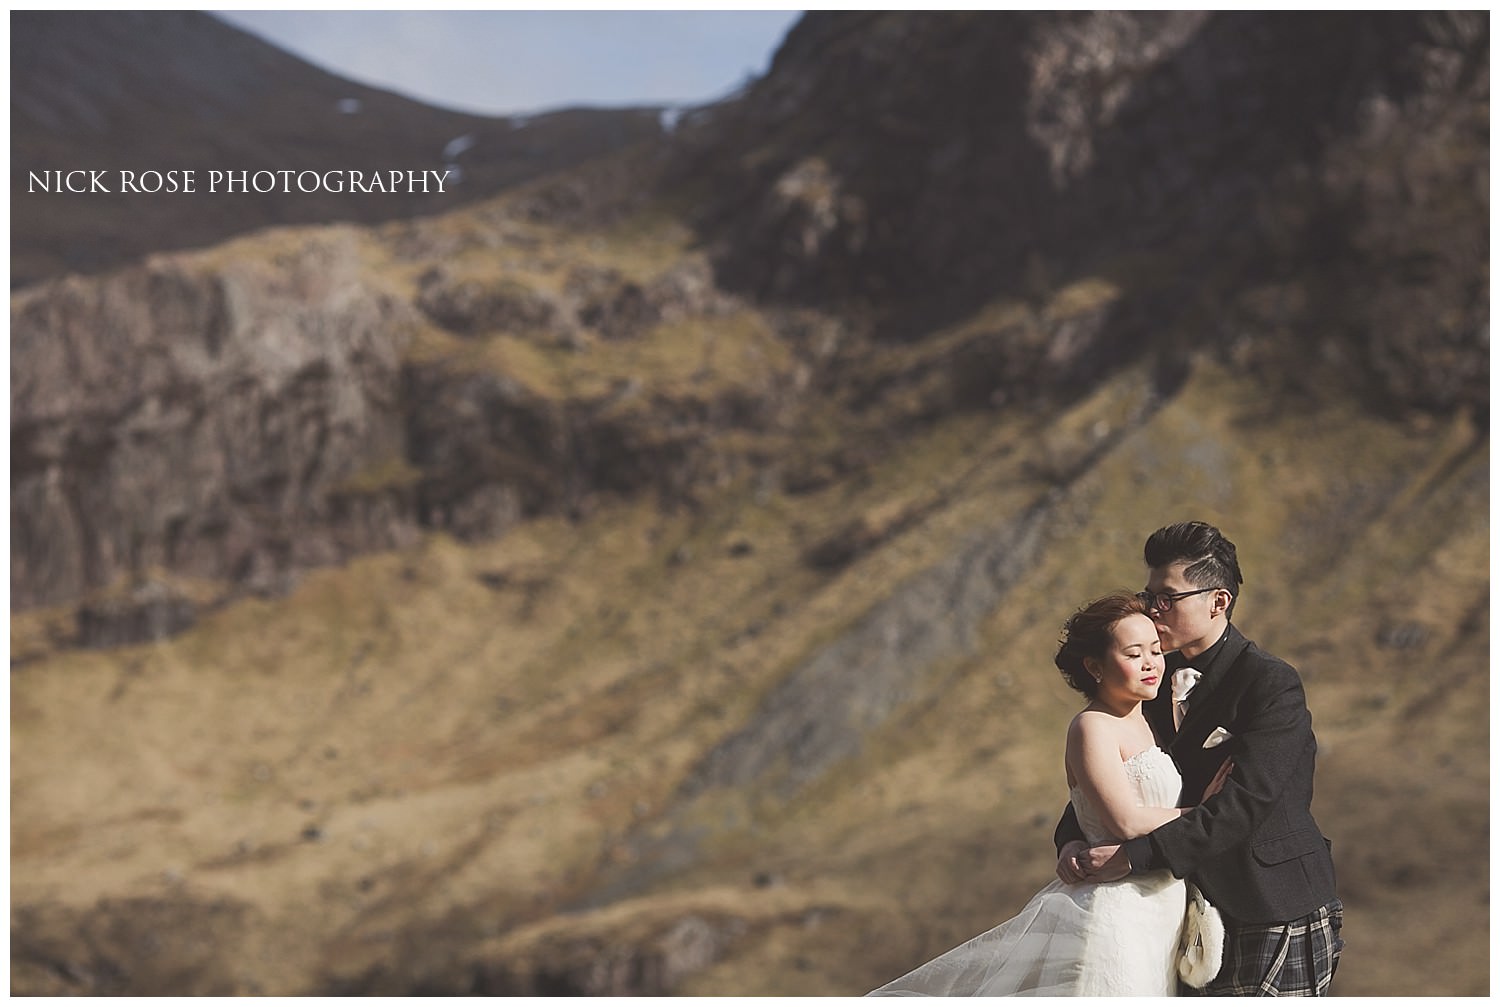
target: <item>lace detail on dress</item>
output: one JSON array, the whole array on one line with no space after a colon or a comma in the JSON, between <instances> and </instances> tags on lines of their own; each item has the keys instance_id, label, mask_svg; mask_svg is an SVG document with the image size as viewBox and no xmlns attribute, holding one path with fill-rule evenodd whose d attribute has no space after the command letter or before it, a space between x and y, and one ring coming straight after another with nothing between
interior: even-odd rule
<instances>
[{"instance_id":1,"label":"lace detail on dress","mask_svg":"<svg viewBox=\"0 0 1500 1007\"><path fill-rule=\"evenodd\" d=\"M1150 757L1155 753L1162 753L1161 749L1155 745L1142 750L1123 762L1123 766L1128 777L1139 788L1150 772Z\"/></svg>"}]
</instances>

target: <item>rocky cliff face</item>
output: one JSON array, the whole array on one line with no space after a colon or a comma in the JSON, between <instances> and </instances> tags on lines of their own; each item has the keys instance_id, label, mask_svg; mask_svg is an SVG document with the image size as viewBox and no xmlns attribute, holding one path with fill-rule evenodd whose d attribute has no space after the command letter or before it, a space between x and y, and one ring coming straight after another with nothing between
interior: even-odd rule
<instances>
[{"instance_id":1,"label":"rocky cliff face","mask_svg":"<svg viewBox=\"0 0 1500 1007\"><path fill-rule=\"evenodd\" d=\"M93 646L157 638L191 624L197 609L243 592L282 592L304 571L362 553L409 544L424 529L471 539L497 536L523 518L544 514L586 515L601 496L647 496L668 508L690 503L696 488L718 484L746 465L746 451L722 440L730 431L765 431L785 422L784 407L797 393L776 377L791 370L765 321L716 287L703 257L685 253L637 276L587 253L559 257L547 281L523 278L469 255L477 249L536 266L533 215L557 216L546 190L505 205L455 239L440 221L402 226L378 235L351 230L288 232L250 241L229 255L163 255L101 278L69 277L12 297L13 530L12 599L16 608L78 603L78 639ZM704 326L723 328L721 361L693 343ZM641 379L662 353L683 380ZM515 373L502 360L519 358L534 365ZM762 358L746 368L737 353Z\"/></svg>"},{"instance_id":2,"label":"rocky cliff face","mask_svg":"<svg viewBox=\"0 0 1500 1007\"><path fill-rule=\"evenodd\" d=\"M401 464L403 441L398 405L400 356L416 322L412 310L364 282L353 238L331 232L299 246L278 264L233 260L221 267L175 259L157 260L98 280L70 279L14 297L12 304L13 600L22 607L65 600L153 571L267 587L291 568L328 563L356 551L400 545L411 508L401 506L399 483L387 495L359 492L361 475Z\"/></svg>"},{"instance_id":3,"label":"rocky cliff face","mask_svg":"<svg viewBox=\"0 0 1500 1007\"><path fill-rule=\"evenodd\" d=\"M1106 274L1125 289L1113 318L1086 342L1089 356L1213 348L1278 381L1352 389L1379 409L1484 407L1487 352L1488 21L1472 14L1094 13L1038 14L813 14L797 24L767 77L740 103L686 134L685 178L706 178L699 218L730 284L758 295L805 302L853 301L878 307L888 333L909 338L1002 295L1033 297L1081 275ZM1015 381L1014 371L999 370L993 382Z\"/></svg>"}]
</instances>

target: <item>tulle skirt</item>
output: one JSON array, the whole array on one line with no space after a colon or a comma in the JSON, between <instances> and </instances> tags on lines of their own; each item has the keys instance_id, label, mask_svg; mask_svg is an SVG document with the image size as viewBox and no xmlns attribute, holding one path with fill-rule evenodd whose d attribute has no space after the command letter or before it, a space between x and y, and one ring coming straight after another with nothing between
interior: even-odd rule
<instances>
[{"instance_id":1,"label":"tulle skirt","mask_svg":"<svg viewBox=\"0 0 1500 1007\"><path fill-rule=\"evenodd\" d=\"M1056 880L1036 894L1018 915L867 995L876 996L1084 996L1175 995L1177 946L1185 913L1186 885L1164 870L1101 884L1068 885Z\"/></svg>"}]
</instances>

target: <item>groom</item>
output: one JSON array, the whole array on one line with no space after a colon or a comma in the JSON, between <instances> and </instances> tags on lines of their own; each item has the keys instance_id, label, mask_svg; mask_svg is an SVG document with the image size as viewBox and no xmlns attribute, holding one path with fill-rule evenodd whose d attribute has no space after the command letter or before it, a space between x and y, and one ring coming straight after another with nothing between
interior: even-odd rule
<instances>
[{"instance_id":1,"label":"groom","mask_svg":"<svg viewBox=\"0 0 1500 1007\"><path fill-rule=\"evenodd\" d=\"M1173 685L1144 705L1148 722L1183 774L1183 806L1194 803L1227 757L1233 768L1221 791L1177 820L1119 846L1088 847L1069 804L1053 837L1059 849L1058 876L1065 882L1106 881L1161 868L1193 881L1223 916L1226 932L1223 964L1217 977L1200 991L1179 983L1180 995L1326 995L1341 953L1342 906L1336 896L1330 847L1310 813L1316 745L1300 679L1294 668L1249 642L1229 621L1242 580L1233 544L1211 525L1190 521L1158 529L1146 542L1147 590L1141 593L1160 635Z\"/></svg>"}]
</instances>

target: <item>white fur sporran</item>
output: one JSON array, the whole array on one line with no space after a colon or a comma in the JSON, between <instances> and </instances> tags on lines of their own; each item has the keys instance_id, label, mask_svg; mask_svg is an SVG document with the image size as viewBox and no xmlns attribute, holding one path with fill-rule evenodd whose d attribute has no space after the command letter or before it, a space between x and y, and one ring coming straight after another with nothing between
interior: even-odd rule
<instances>
[{"instance_id":1,"label":"white fur sporran","mask_svg":"<svg viewBox=\"0 0 1500 1007\"><path fill-rule=\"evenodd\" d=\"M1188 896L1178 964L1178 974L1182 981L1191 987L1200 989L1216 977L1222 965L1225 935L1225 929L1220 913L1208 901L1196 885L1189 883L1186 890Z\"/></svg>"}]
</instances>

